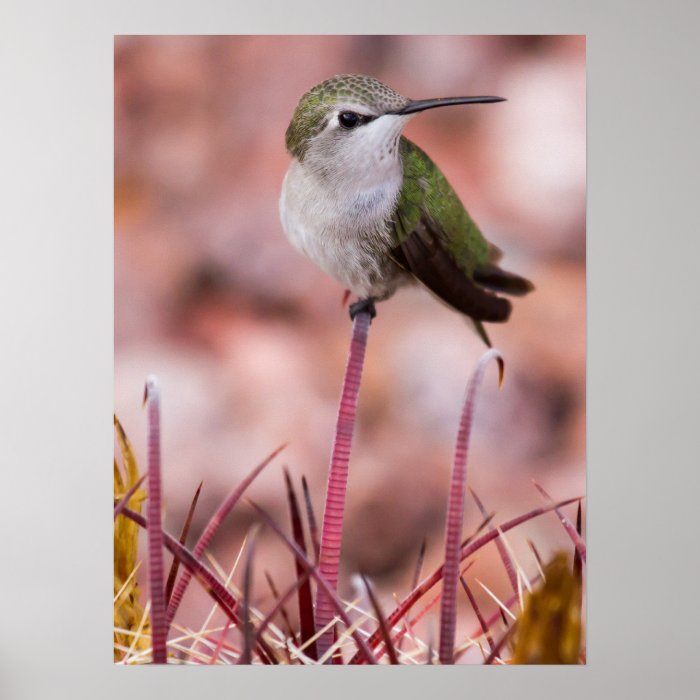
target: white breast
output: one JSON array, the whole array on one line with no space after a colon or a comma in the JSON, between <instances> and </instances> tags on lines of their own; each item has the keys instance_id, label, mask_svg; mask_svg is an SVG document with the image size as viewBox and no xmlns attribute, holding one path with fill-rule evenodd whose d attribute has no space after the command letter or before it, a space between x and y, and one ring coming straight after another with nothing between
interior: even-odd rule
<instances>
[{"instance_id":1,"label":"white breast","mask_svg":"<svg viewBox=\"0 0 700 700\"><path fill-rule=\"evenodd\" d=\"M308 257L343 286L362 298L386 296L393 291L395 270L387 255L393 244L388 222L393 214L401 184L402 173L398 162L388 162L386 172L378 173L372 182L364 182L358 187L350 187L347 183L322 181L295 159L292 163L285 177L280 202L280 212L283 226L292 245Z\"/></svg>"}]
</instances>

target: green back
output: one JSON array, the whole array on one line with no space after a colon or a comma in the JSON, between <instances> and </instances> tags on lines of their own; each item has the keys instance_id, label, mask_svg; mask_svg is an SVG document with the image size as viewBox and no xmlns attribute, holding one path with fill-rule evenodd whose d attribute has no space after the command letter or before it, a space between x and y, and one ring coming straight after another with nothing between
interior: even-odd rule
<instances>
[{"instance_id":1,"label":"green back","mask_svg":"<svg viewBox=\"0 0 700 700\"><path fill-rule=\"evenodd\" d=\"M404 174L404 182L394 220L399 242L403 242L422 221L441 237L444 248L467 275L472 276L476 268L489 262L490 254L489 245L442 173L425 152L406 138L400 137L400 150Z\"/></svg>"}]
</instances>

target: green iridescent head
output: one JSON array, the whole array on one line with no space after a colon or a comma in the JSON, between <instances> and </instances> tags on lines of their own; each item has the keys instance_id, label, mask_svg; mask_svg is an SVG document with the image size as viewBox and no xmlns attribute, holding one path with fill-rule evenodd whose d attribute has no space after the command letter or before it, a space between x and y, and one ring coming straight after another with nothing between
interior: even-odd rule
<instances>
[{"instance_id":1,"label":"green iridescent head","mask_svg":"<svg viewBox=\"0 0 700 700\"><path fill-rule=\"evenodd\" d=\"M392 111L401 109L411 102L375 78L362 75L338 75L324 81L303 95L295 111L286 133L286 145L289 152L302 160L312 139L319 134L328 126L331 119L339 119L340 126L344 126L342 118L344 114L358 116L360 121L367 121ZM355 117L347 116L345 128L351 129L356 125L350 122Z\"/></svg>"}]
</instances>

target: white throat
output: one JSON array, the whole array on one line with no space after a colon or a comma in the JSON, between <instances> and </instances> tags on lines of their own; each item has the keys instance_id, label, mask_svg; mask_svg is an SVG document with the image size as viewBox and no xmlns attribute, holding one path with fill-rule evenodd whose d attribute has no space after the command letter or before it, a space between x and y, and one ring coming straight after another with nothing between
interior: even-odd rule
<instances>
[{"instance_id":1,"label":"white throat","mask_svg":"<svg viewBox=\"0 0 700 700\"><path fill-rule=\"evenodd\" d=\"M310 147L302 164L324 184L334 189L342 189L348 192L357 192L383 187L389 182L394 183L401 179L401 166L399 154L399 139L403 128L409 117L394 115L384 115L350 132L338 133L337 118L333 113L329 120L329 124Z\"/></svg>"}]
</instances>

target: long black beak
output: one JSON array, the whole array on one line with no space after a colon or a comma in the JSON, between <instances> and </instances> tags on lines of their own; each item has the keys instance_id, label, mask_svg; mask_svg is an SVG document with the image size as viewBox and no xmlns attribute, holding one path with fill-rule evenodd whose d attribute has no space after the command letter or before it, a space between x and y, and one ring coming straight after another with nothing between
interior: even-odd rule
<instances>
[{"instance_id":1,"label":"long black beak","mask_svg":"<svg viewBox=\"0 0 700 700\"><path fill-rule=\"evenodd\" d=\"M409 101L407 105L400 109L387 112L387 114L402 115L406 115L438 107L463 104L493 103L498 102L505 101L505 98L494 96L472 96L470 97L455 97L439 98L423 100L415 100Z\"/></svg>"}]
</instances>

